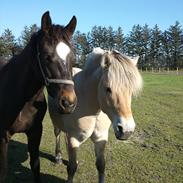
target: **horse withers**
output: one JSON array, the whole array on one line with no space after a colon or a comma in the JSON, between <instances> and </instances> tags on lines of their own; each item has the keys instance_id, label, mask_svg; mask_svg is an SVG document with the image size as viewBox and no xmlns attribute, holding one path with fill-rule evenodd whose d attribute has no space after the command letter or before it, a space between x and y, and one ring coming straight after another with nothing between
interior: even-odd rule
<instances>
[{"instance_id":1,"label":"horse withers","mask_svg":"<svg viewBox=\"0 0 183 183\"><path fill-rule=\"evenodd\" d=\"M74 89L74 84L72 80L72 63L75 59L75 55L70 41L76 26L76 17L74 16L68 24L67 26L53 25L48 11L42 15L41 28L37 33L33 34L28 44L20 54L13 57L6 63L1 60L0 63L0 136L0 183L4 182L7 169L7 158L8 142L13 134L19 132L25 132L28 138L28 148L30 155L30 163L34 176L35 182L40 182L40 180L39 146L42 133L42 120L45 114L47 105L43 93L43 87L46 86L49 94L51 96L55 103L58 113L72 113L76 105L76 100L77 100Z\"/></svg>"},{"instance_id":2,"label":"horse withers","mask_svg":"<svg viewBox=\"0 0 183 183\"><path fill-rule=\"evenodd\" d=\"M108 140L108 133L111 122L113 127L116 138L120 140L124 140L130 137L130 135L135 131L135 122L132 114L131 103L132 95L137 95L142 87L142 78L136 66L138 58L132 59L114 50L112 51L106 51L96 47L93 52L89 54L86 64L83 70L75 74L74 79L75 85L75 89L78 99L78 103L74 113L67 115L61 115L56 112L56 107L52 101L53 100L49 97L48 103L50 115L54 126L54 130L56 138L56 147L55 151L56 155L56 161L61 164L60 137L60 131L67 133L69 162L67 167L68 175L68 183L73 183L73 178L77 168L77 162L76 157L79 146L90 137L94 143L95 147L96 161L96 165L99 175L99 183L104 183L104 176L105 166L104 151L106 143Z\"/></svg>"}]
</instances>

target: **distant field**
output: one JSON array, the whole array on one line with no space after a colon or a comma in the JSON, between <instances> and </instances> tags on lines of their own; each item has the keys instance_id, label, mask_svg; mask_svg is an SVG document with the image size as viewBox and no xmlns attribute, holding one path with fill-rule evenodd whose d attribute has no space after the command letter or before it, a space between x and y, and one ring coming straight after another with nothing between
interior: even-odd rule
<instances>
[{"instance_id":1,"label":"distant field","mask_svg":"<svg viewBox=\"0 0 183 183\"><path fill-rule=\"evenodd\" d=\"M144 82L144 90L140 97L133 99L132 107L137 126L136 131L131 139L126 142L119 141L115 139L112 128L110 130L110 135L109 142L106 149L106 183L179 183L183 183L183 76L169 75L156 75L147 73L143 74ZM65 165L54 165L54 147L55 141L52 126L49 120L49 116L47 114L44 121L44 131L40 148L41 168L43 183L64 183L67 175ZM9 153L9 171L7 181L7 183L17 183L32 182L32 175L27 158L28 158L26 151L26 137L22 134L16 134L10 144ZM79 166L75 178L75 183L97 183L97 172L95 166L95 160L92 142L89 140L82 145L78 153ZM63 143L63 156L66 161L67 157L65 143Z\"/></svg>"}]
</instances>

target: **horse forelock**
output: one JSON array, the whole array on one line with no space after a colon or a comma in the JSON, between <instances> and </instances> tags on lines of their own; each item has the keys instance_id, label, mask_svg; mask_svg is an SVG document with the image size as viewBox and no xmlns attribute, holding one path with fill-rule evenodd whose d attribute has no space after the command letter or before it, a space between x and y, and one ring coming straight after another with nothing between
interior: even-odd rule
<instances>
[{"instance_id":1,"label":"horse forelock","mask_svg":"<svg viewBox=\"0 0 183 183\"><path fill-rule=\"evenodd\" d=\"M112 51L108 53L108 55L110 60L110 64L107 70L107 83L111 89L117 92L120 91L127 91L131 93L136 96L141 90L143 85L142 77L141 76L139 72L137 67L133 64L129 57L127 57L127 56L115 51Z\"/></svg>"},{"instance_id":2,"label":"horse forelock","mask_svg":"<svg viewBox=\"0 0 183 183\"><path fill-rule=\"evenodd\" d=\"M58 25L54 25L53 23L51 31L51 36L55 38L53 39L59 40L64 37L65 40L66 38L66 42L70 43L69 42L69 39L67 35L64 31L64 26Z\"/></svg>"}]
</instances>

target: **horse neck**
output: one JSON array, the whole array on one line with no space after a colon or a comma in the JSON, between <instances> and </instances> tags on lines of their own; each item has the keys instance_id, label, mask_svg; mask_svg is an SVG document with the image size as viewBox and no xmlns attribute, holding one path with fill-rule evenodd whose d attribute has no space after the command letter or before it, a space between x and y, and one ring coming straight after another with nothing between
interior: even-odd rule
<instances>
[{"instance_id":1,"label":"horse neck","mask_svg":"<svg viewBox=\"0 0 183 183\"><path fill-rule=\"evenodd\" d=\"M86 103L85 108L86 106L86 111L88 107L90 111L93 111L93 114L96 115L100 109L100 107L98 101L98 85L100 81L100 79L102 75L102 69L100 68L98 68L92 71L84 70L83 71L80 75L81 75L79 83L80 83L77 88L80 92L78 92L82 102ZM84 98L86 99L83 99Z\"/></svg>"},{"instance_id":2,"label":"horse neck","mask_svg":"<svg viewBox=\"0 0 183 183\"><path fill-rule=\"evenodd\" d=\"M21 81L23 85L28 87L27 90L29 87L27 86L31 86L32 87L32 91L33 92L29 91L30 95L34 95L35 93L34 89L35 90L37 90L42 87L43 83L41 81L40 77L40 71L37 59L36 40L31 40L27 46L24 49L17 57L14 61L15 61L12 65L14 64L14 68L15 67L17 68L13 70L15 71L16 69L20 71L19 75L20 79L21 77L25 77L21 79ZM39 73L39 74L35 74L38 73Z\"/></svg>"},{"instance_id":3,"label":"horse neck","mask_svg":"<svg viewBox=\"0 0 183 183\"><path fill-rule=\"evenodd\" d=\"M35 50L31 48L30 44L28 44L22 52L18 55L12 58L2 69L0 73L0 102L1 100L0 108L0 112L4 112L7 115L8 111L13 111L11 116L6 115L7 120L5 119L7 122L15 119L19 112L23 107L25 103L26 102L32 98L35 93L41 88L43 84L41 83L39 77L38 79L34 73L33 65L36 65L37 60L36 57L36 52ZM5 107L3 109L3 106L7 106ZM38 63L37 66L38 68Z\"/></svg>"},{"instance_id":4,"label":"horse neck","mask_svg":"<svg viewBox=\"0 0 183 183\"><path fill-rule=\"evenodd\" d=\"M37 57L36 43L33 43L33 45L27 45L27 46L22 53L23 54L19 56L22 57L19 64L26 69L25 70L23 74L24 74L25 78L22 82L23 85L27 86L27 91L26 91L30 98L31 97L44 85L43 79L40 73L41 73L38 62Z\"/></svg>"}]
</instances>

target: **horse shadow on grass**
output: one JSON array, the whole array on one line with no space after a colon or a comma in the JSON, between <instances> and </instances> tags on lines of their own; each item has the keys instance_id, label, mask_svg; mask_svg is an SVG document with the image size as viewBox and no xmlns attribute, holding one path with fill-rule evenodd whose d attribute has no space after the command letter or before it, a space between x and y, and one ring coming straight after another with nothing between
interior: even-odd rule
<instances>
[{"instance_id":1,"label":"horse shadow on grass","mask_svg":"<svg viewBox=\"0 0 183 183\"><path fill-rule=\"evenodd\" d=\"M6 183L32 183L33 181L33 175L31 169L28 168L23 166L22 163L28 159L27 146L28 145L14 140L11 140L9 144L8 155L8 170L7 174ZM41 178L42 182L47 183L64 183L67 181L65 180L52 175L41 173ZM40 152L40 157L46 158L47 159L54 163L55 161L53 156L49 154L42 152ZM62 162L66 165L67 165L67 161L65 160Z\"/></svg>"}]
</instances>

